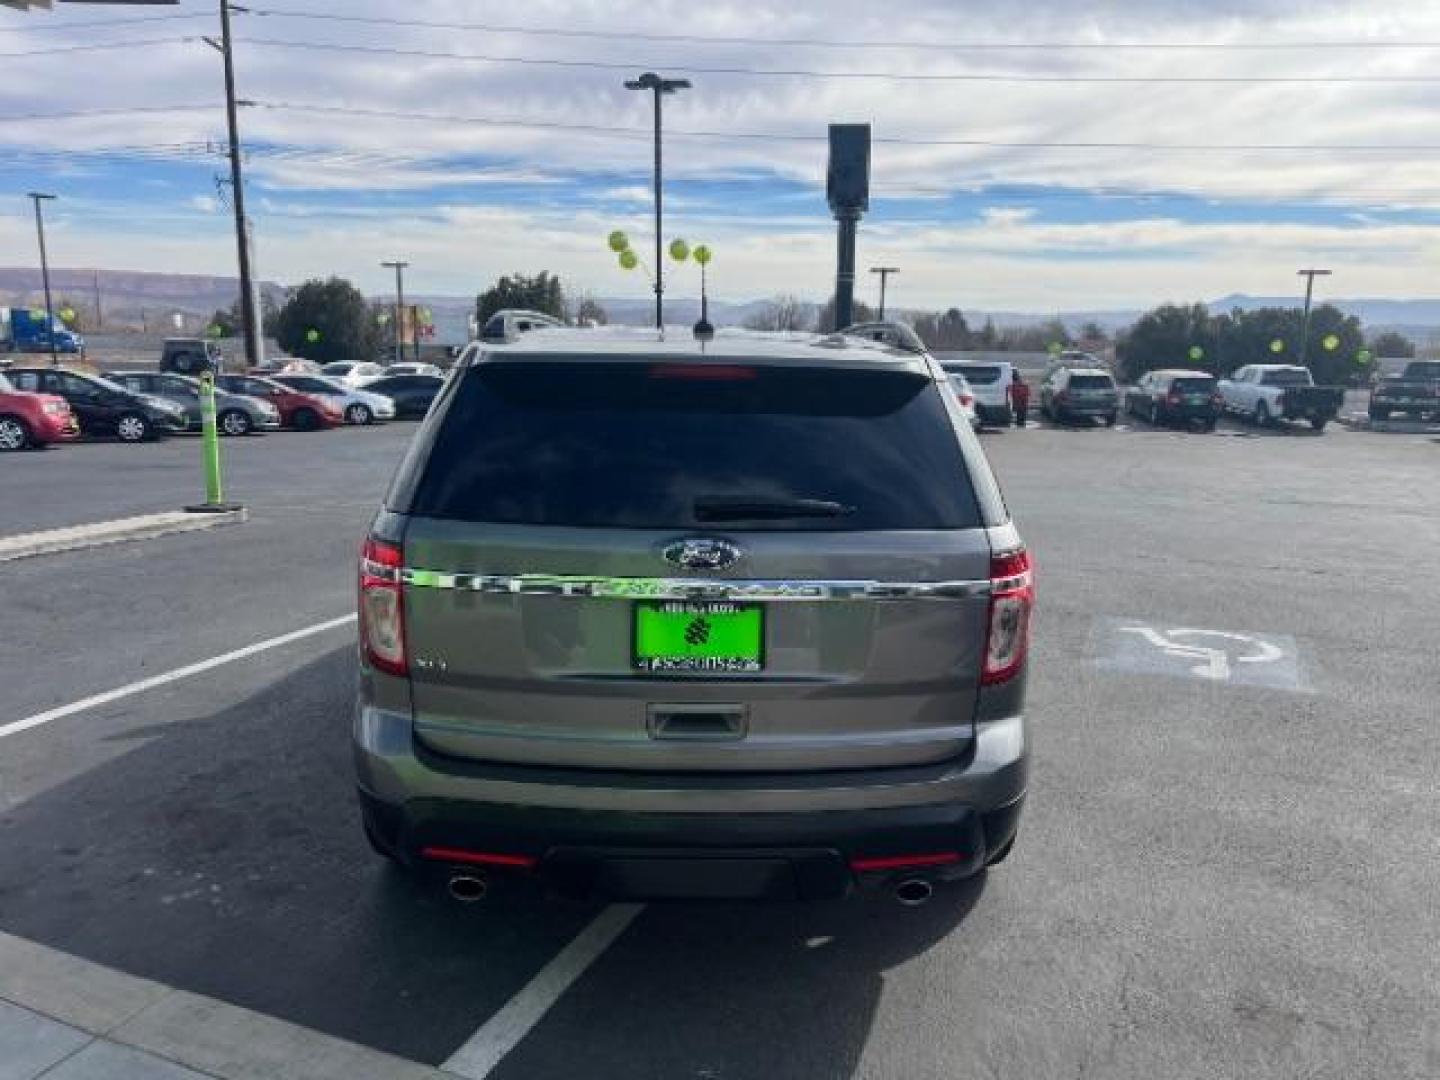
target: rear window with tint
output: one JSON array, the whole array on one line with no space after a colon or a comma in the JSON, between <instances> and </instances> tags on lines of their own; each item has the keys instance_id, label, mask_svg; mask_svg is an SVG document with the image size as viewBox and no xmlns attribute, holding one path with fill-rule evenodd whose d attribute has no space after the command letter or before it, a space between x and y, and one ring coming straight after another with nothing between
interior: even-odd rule
<instances>
[{"instance_id":1,"label":"rear window with tint","mask_svg":"<svg viewBox=\"0 0 1440 1080\"><path fill-rule=\"evenodd\" d=\"M1072 389L1083 390L1105 390L1114 388L1113 380L1107 375L1072 375L1069 380L1069 385Z\"/></svg>"},{"instance_id":2,"label":"rear window with tint","mask_svg":"<svg viewBox=\"0 0 1440 1080\"><path fill-rule=\"evenodd\" d=\"M991 385L997 382L1002 374L999 367L968 364L962 367L946 369L955 374L961 374L968 380L971 385Z\"/></svg>"},{"instance_id":3,"label":"rear window with tint","mask_svg":"<svg viewBox=\"0 0 1440 1080\"><path fill-rule=\"evenodd\" d=\"M1178 393L1185 394L1212 393L1216 388L1216 381L1212 378L1189 377L1191 378L1177 378L1172 381L1171 388Z\"/></svg>"},{"instance_id":4,"label":"rear window with tint","mask_svg":"<svg viewBox=\"0 0 1440 1080\"><path fill-rule=\"evenodd\" d=\"M1440 362L1411 362L1406 366L1404 374L1407 378L1419 380L1432 379L1440 379Z\"/></svg>"},{"instance_id":5,"label":"rear window with tint","mask_svg":"<svg viewBox=\"0 0 1440 1080\"><path fill-rule=\"evenodd\" d=\"M1273 386L1309 386L1312 381L1308 371L1302 370L1279 370L1264 373L1262 377L1262 385Z\"/></svg>"},{"instance_id":6,"label":"rear window with tint","mask_svg":"<svg viewBox=\"0 0 1440 1080\"><path fill-rule=\"evenodd\" d=\"M981 519L959 444L935 383L910 373L761 366L723 369L719 378L681 377L694 366L528 361L485 364L466 373L432 445L408 511L418 515L467 521L551 526L776 530L910 530L978 527ZM716 521L714 504L785 506L801 503L843 507L845 512L814 516L768 513Z\"/></svg>"}]
</instances>

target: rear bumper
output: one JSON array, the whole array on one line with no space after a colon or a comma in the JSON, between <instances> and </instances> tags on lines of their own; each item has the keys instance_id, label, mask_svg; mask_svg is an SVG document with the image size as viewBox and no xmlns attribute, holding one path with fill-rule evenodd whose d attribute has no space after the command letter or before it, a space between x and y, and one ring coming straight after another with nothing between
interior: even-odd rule
<instances>
[{"instance_id":1,"label":"rear bumper","mask_svg":"<svg viewBox=\"0 0 1440 1080\"><path fill-rule=\"evenodd\" d=\"M1000 406L981 403L977 401L974 407L976 415L981 423L994 425L1009 426L1013 423L1013 411L1009 405Z\"/></svg>"},{"instance_id":2,"label":"rear bumper","mask_svg":"<svg viewBox=\"0 0 1440 1080\"><path fill-rule=\"evenodd\" d=\"M721 897L813 898L842 895L857 883L907 876L958 878L975 873L1014 836L1025 792L1028 760L1022 717L983 724L972 747L958 760L918 768L803 774L716 775L594 772L493 765L440 758L415 744L407 716L366 706L357 717L354 751L363 813L375 839L407 864L446 867L448 851L488 853L529 863L524 869L548 885L571 894L642 898ZM865 860L888 860L908 856L944 856L920 870L887 867L867 871Z\"/></svg>"}]
</instances>

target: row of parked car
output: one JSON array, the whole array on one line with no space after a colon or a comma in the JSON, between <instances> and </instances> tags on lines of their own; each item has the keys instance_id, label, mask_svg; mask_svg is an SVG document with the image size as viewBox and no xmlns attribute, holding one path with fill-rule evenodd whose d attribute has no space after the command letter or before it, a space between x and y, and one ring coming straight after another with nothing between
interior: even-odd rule
<instances>
[{"instance_id":1,"label":"row of parked car","mask_svg":"<svg viewBox=\"0 0 1440 1080\"><path fill-rule=\"evenodd\" d=\"M170 372L116 370L99 373L37 365L13 367L0 377L0 451L21 450L85 436L112 436L123 442L136 443L201 428L201 384L197 377ZM423 418L445 381L440 373L381 370L381 374L358 385L331 374L287 371L215 375L216 424L222 434L236 437L283 428L312 432L345 424L366 425L398 418Z\"/></svg>"}]
</instances>

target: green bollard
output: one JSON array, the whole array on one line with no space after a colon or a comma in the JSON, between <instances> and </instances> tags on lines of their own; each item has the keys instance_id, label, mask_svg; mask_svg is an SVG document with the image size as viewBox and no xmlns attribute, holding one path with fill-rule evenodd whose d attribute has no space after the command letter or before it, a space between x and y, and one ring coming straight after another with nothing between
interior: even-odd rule
<instances>
[{"instance_id":1,"label":"green bollard","mask_svg":"<svg viewBox=\"0 0 1440 1080\"><path fill-rule=\"evenodd\" d=\"M201 407L203 451L205 476L206 502L210 505L217 505L223 502L219 445L213 374L206 372L201 376Z\"/></svg>"},{"instance_id":2,"label":"green bollard","mask_svg":"<svg viewBox=\"0 0 1440 1080\"><path fill-rule=\"evenodd\" d=\"M206 499L205 503L185 507L188 512L221 513L242 510L241 505L224 502L223 497L214 377L213 372L206 371L200 377L201 390L200 399L202 427L202 450L204 466Z\"/></svg>"}]
</instances>

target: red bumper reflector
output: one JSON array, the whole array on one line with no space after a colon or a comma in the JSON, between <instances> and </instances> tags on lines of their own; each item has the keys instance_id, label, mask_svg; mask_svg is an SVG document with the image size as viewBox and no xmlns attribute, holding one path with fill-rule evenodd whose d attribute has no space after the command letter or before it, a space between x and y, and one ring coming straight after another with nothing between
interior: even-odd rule
<instances>
[{"instance_id":1,"label":"red bumper reflector","mask_svg":"<svg viewBox=\"0 0 1440 1080\"><path fill-rule=\"evenodd\" d=\"M941 852L932 854L850 859L850 866L853 871L866 872L916 868L952 864L961 861L961 855L956 852Z\"/></svg>"},{"instance_id":2,"label":"red bumper reflector","mask_svg":"<svg viewBox=\"0 0 1440 1080\"><path fill-rule=\"evenodd\" d=\"M469 850L430 846L422 849L421 853L422 857L429 860L465 864L498 866L528 869L533 869L538 863L538 857L531 856L469 851Z\"/></svg>"}]
</instances>

